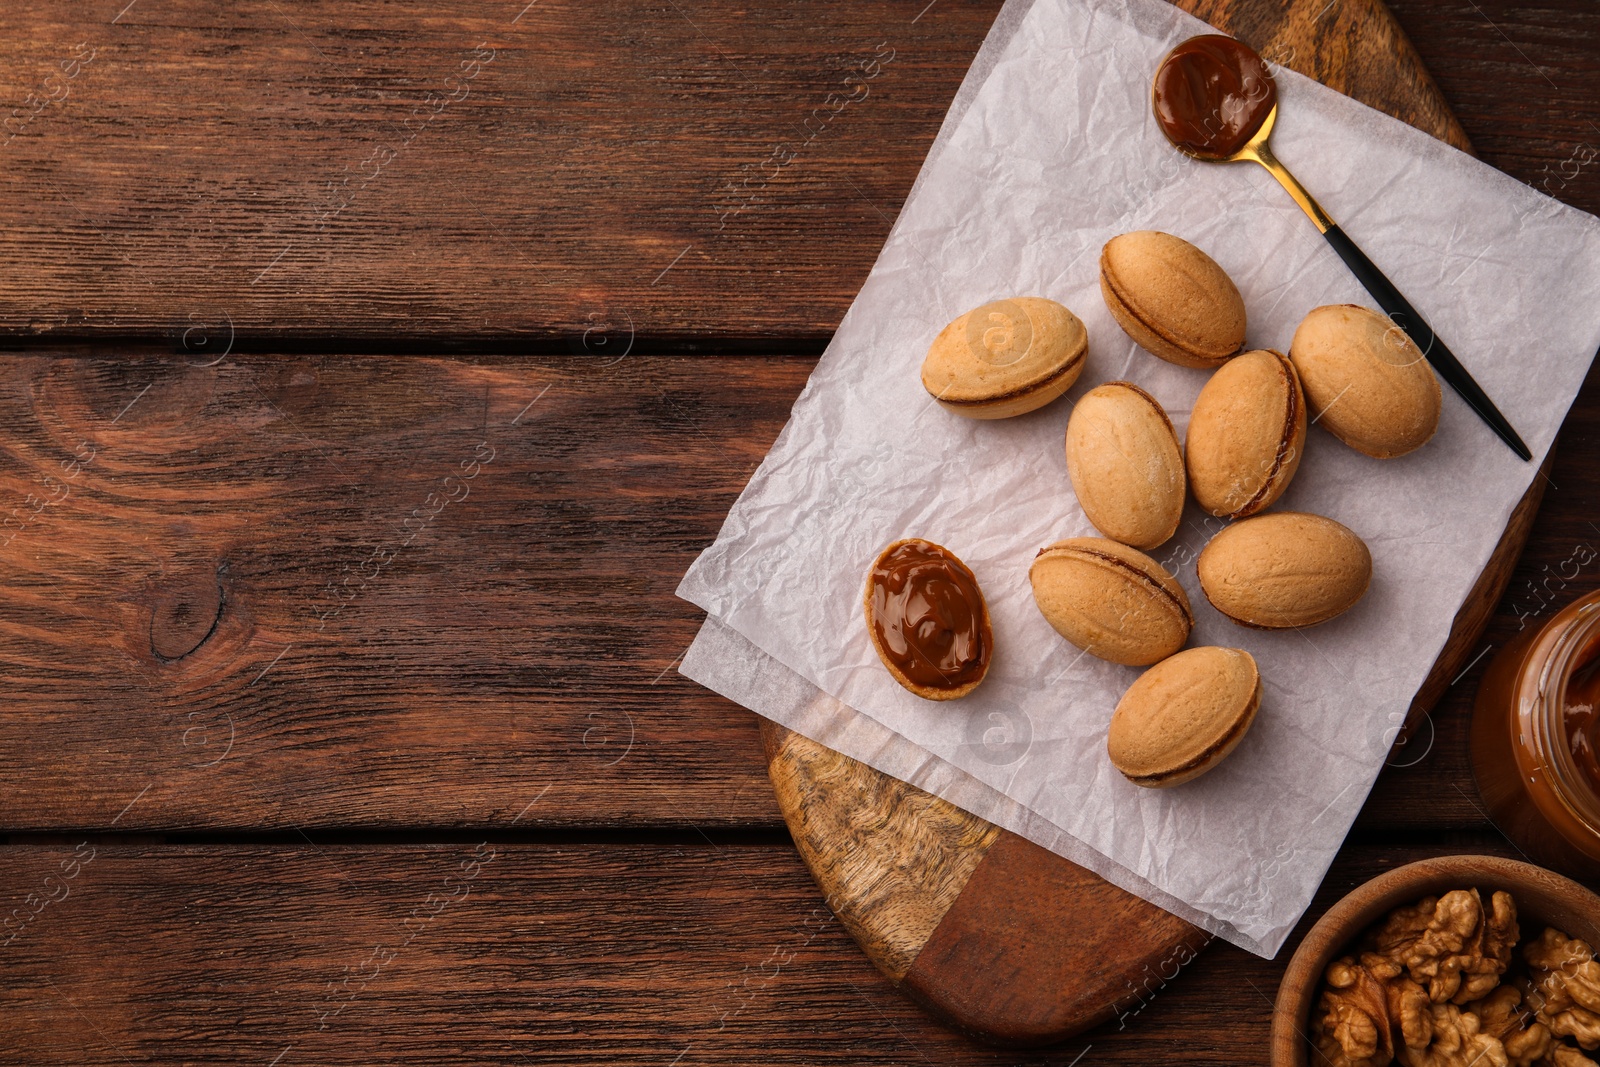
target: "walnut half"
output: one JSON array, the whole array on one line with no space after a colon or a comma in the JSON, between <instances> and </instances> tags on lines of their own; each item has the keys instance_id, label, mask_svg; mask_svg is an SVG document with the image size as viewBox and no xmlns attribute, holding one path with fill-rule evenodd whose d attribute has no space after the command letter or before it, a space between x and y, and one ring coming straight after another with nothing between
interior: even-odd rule
<instances>
[{"instance_id":1,"label":"walnut half","mask_svg":"<svg viewBox=\"0 0 1600 1067\"><path fill-rule=\"evenodd\" d=\"M1325 973L1325 986L1319 1006L1322 1018L1316 1043L1324 1058L1335 1067L1384 1067L1393 1062L1399 1046L1427 1047L1434 1033L1427 992L1408 977L1402 967L1389 957L1364 952L1358 960L1346 956L1331 963Z\"/></svg>"},{"instance_id":2,"label":"walnut half","mask_svg":"<svg viewBox=\"0 0 1600 1067\"><path fill-rule=\"evenodd\" d=\"M1334 1067L1387 1067L1394 1059L1393 1028L1388 1009L1388 998L1384 984L1365 967L1350 957L1343 957L1329 964L1324 975L1325 985L1317 1008L1321 1017L1316 1039L1317 1047L1323 1058Z\"/></svg>"}]
</instances>

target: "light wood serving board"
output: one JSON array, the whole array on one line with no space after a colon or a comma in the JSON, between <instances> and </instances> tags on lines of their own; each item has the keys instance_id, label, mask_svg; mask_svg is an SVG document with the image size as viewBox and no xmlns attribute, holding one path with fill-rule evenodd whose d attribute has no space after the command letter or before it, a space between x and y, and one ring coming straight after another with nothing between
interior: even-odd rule
<instances>
[{"instance_id":1,"label":"light wood serving board","mask_svg":"<svg viewBox=\"0 0 1600 1067\"><path fill-rule=\"evenodd\" d=\"M1130 1012L1210 940L1201 930L1039 846L764 719L768 772L797 847L837 916L887 978L941 1019L983 1040L1008 1046L1056 1042L1122 1012ZM1178 0L1179 6L1250 44L1270 60L1301 72L1470 153L1470 143L1383 0ZM1436 702L1475 646L1526 542L1546 479L1538 476L1512 517L1498 549L1455 620L1450 639L1412 705L1413 722Z\"/></svg>"}]
</instances>

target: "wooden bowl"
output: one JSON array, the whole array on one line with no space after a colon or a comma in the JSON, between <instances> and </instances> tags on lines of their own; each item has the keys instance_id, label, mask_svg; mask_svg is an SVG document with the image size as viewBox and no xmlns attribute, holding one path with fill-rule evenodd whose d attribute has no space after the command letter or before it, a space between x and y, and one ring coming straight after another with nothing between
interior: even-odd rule
<instances>
[{"instance_id":1,"label":"wooden bowl","mask_svg":"<svg viewBox=\"0 0 1600 1067\"><path fill-rule=\"evenodd\" d=\"M1361 934L1394 909L1456 889L1477 888L1486 900L1492 892L1504 890L1514 897L1523 941L1552 925L1571 937L1600 946L1600 896L1574 881L1531 864L1490 856L1461 855L1432 858L1408 864L1366 882L1339 901L1313 926L1293 956L1279 988L1271 1032L1271 1064L1275 1067L1309 1067L1310 1014L1327 964L1350 949Z\"/></svg>"}]
</instances>

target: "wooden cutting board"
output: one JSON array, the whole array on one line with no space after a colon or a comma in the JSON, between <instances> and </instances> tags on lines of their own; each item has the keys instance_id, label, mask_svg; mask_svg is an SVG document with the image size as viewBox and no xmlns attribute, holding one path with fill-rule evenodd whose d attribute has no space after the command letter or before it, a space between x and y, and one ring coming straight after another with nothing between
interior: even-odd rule
<instances>
[{"instance_id":1,"label":"wooden cutting board","mask_svg":"<svg viewBox=\"0 0 1600 1067\"><path fill-rule=\"evenodd\" d=\"M1025 839L763 719L769 774L796 845L837 916L888 979L944 1021L983 1040L1010 1046L1056 1042L1117 1015L1126 1022L1210 940L1203 931ZM1249 43L1270 61L1297 70L1470 153L1470 143L1383 0L1178 0L1179 6ZM1512 517L1499 547L1455 620L1451 637L1412 705L1413 723L1437 701L1476 645L1528 536L1546 479L1538 476Z\"/></svg>"}]
</instances>

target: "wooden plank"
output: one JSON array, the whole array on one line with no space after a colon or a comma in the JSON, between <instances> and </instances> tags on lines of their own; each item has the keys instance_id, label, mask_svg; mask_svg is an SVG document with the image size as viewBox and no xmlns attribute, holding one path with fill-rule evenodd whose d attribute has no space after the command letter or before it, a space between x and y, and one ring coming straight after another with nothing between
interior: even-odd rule
<instances>
[{"instance_id":1,"label":"wooden plank","mask_svg":"<svg viewBox=\"0 0 1600 1067\"><path fill-rule=\"evenodd\" d=\"M758 12L729 0L695 3L481 0L444 6L419 0L325 0L293 6L250 0L221 11L199 0L96 0L73 7L28 0L0 14L0 100L13 101L0 177L0 336L182 334L191 318L231 323L241 337L472 337L484 342L579 335L599 322L658 338L826 337L860 286L999 2L874 5L808 0Z\"/></svg>"},{"instance_id":2,"label":"wooden plank","mask_svg":"<svg viewBox=\"0 0 1600 1067\"><path fill-rule=\"evenodd\" d=\"M1476 0L1465 4L1426 0L1388 0L1390 8L1415 44L1483 159L1553 196L1596 213L1600 206L1600 159L1582 150L1600 145L1600 8L1583 0L1556 0L1535 5L1512 0Z\"/></svg>"},{"instance_id":3,"label":"wooden plank","mask_svg":"<svg viewBox=\"0 0 1600 1067\"><path fill-rule=\"evenodd\" d=\"M537 339L574 338L599 325L659 340L703 344L782 338L825 341L868 272L998 1L874 4L803 0L759 13L729 0L694 3L473 0L441 10L420 0L297 3L247 0L221 14L200 0L89 0L76 6L21 0L0 11L0 101L6 102L0 175L0 338L182 336L200 321L267 344L287 338L409 339L517 347ZM1555 0L1536 8L1407 0L1394 5L1487 160L1569 202L1600 211L1600 167L1585 151L1600 144L1600 26L1587 0ZM1317 28L1337 39L1335 3Z\"/></svg>"},{"instance_id":4,"label":"wooden plank","mask_svg":"<svg viewBox=\"0 0 1600 1067\"><path fill-rule=\"evenodd\" d=\"M1113 1020L1051 1051L996 1053L935 1024L879 975L823 904L798 857L787 844L736 847L560 846L463 840L434 846L139 847L69 839L55 845L0 849L0 886L13 922L0 940L7 981L0 985L0 1064L250 1063L563 1064L838 1063L1067 1064L1092 1046L1082 1063L1166 1063L1178 1047L1186 1064L1264 1064L1270 1003L1287 958L1266 962L1218 942L1186 968L1153 972L1120 997ZM1471 838L1452 847L1350 848L1340 857L1311 914L1379 870L1426 855L1486 849Z\"/></svg>"},{"instance_id":5,"label":"wooden plank","mask_svg":"<svg viewBox=\"0 0 1600 1067\"><path fill-rule=\"evenodd\" d=\"M0 697L0 829L507 826L546 784L552 791L518 825L779 825L753 716L682 678L672 667L698 629L699 613L671 593L778 432L811 367L810 359L646 357L503 361L259 356L206 367L186 358L99 360L38 355L0 362L0 666L9 684ZM1600 380L1590 379L1563 433L1544 510L1483 645L1494 644L1600 583L1600 540L1586 503L1600 497ZM1483 826L1465 763L1465 723L1481 659L1449 691L1412 750L1382 777L1357 826L1362 835L1407 828ZM481 441L495 453L469 483L443 483L479 453ZM466 491L425 522L411 513Z\"/></svg>"},{"instance_id":6,"label":"wooden plank","mask_svg":"<svg viewBox=\"0 0 1600 1067\"><path fill-rule=\"evenodd\" d=\"M103 360L36 357L0 362L0 565L0 780L0 828L509 825L543 788L551 791L521 824L777 823L754 717L682 678L672 667L699 628L699 613L672 593L779 430L812 365L810 359L642 357L481 363L375 357L245 361Z\"/></svg>"}]
</instances>

